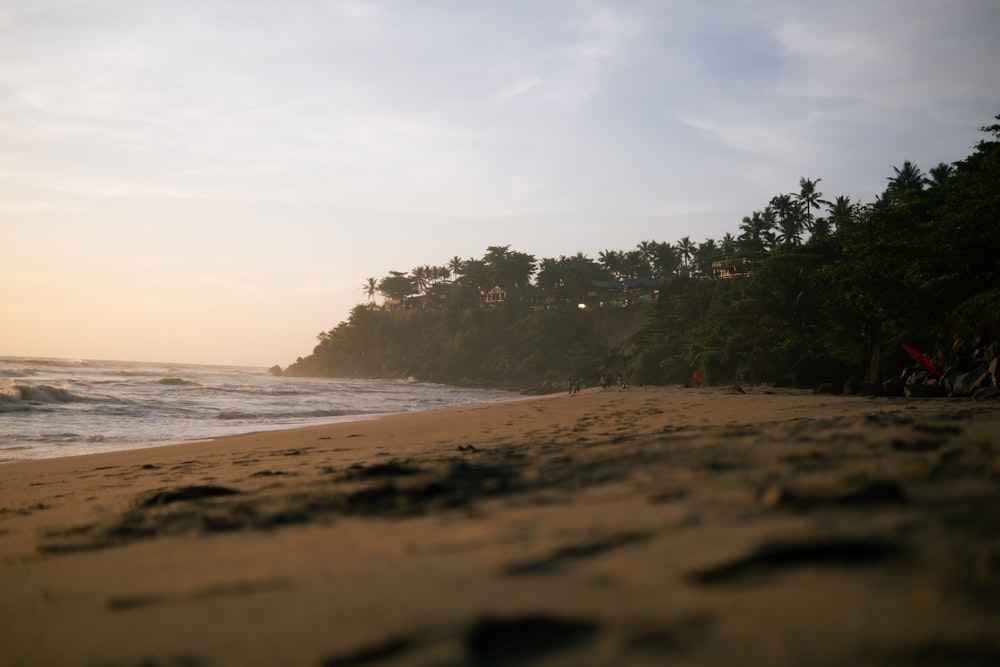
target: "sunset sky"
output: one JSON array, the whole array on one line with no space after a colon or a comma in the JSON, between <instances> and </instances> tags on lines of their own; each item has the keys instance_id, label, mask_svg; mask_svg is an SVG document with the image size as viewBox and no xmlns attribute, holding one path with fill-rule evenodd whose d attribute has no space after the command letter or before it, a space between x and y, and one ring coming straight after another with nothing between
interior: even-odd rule
<instances>
[{"instance_id":1,"label":"sunset sky","mask_svg":"<svg viewBox=\"0 0 1000 667\"><path fill-rule=\"evenodd\" d=\"M820 192L870 203L905 159L925 169L967 157L1000 110L1000 2L992 0L693 1L131 0L0 0L0 355L271 365L292 363L363 300L364 279L457 257L481 257L492 244L543 257L633 249L639 241L720 238L778 193L797 191L799 177L820 178Z\"/></svg>"}]
</instances>

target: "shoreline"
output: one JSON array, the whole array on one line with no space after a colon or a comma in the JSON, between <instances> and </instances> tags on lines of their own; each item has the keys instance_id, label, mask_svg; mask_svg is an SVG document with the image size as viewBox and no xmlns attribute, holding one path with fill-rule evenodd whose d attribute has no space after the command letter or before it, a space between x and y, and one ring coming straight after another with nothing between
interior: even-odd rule
<instances>
[{"instance_id":1,"label":"shoreline","mask_svg":"<svg viewBox=\"0 0 1000 667\"><path fill-rule=\"evenodd\" d=\"M556 394L116 452L0 464L0 659L11 664L396 665L636 664L910 664L925 656L960 665L1000 656L1000 474L1000 405L962 399L907 400L771 391L634 387L628 391L587 389L577 395Z\"/></svg>"}]
</instances>

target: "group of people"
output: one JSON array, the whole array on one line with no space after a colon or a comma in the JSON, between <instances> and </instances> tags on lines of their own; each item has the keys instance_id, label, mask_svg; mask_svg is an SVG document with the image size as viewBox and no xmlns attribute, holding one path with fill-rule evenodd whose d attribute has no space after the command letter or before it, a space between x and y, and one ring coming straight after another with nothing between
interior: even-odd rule
<instances>
[{"instance_id":1,"label":"group of people","mask_svg":"<svg viewBox=\"0 0 1000 667\"><path fill-rule=\"evenodd\" d=\"M602 391L609 391L613 383L623 390L627 390L629 386L627 380L620 373L614 380L610 373L603 373L600 377L600 384ZM580 392L581 384L581 380L579 376L574 376L567 380L567 388L570 395L574 395Z\"/></svg>"}]
</instances>

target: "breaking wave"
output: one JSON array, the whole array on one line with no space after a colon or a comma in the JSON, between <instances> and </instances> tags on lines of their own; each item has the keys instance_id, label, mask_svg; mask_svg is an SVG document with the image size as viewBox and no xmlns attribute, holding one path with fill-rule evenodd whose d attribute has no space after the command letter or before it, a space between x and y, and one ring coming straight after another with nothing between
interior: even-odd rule
<instances>
[{"instance_id":1,"label":"breaking wave","mask_svg":"<svg viewBox=\"0 0 1000 667\"><path fill-rule=\"evenodd\" d=\"M175 386L198 386L199 383L181 378L175 377L165 377L156 381L157 384Z\"/></svg>"},{"instance_id":2,"label":"breaking wave","mask_svg":"<svg viewBox=\"0 0 1000 667\"><path fill-rule=\"evenodd\" d=\"M85 362L69 360L38 360L21 357L0 357L0 461L74 455L212 438L239 433L366 418L376 415L501 400L511 396L507 393L404 381L273 377L262 368L122 362Z\"/></svg>"},{"instance_id":3,"label":"breaking wave","mask_svg":"<svg viewBox=\"0 0 1000 667\"><path fill-rule=\"evenodd\" d=\"M7 409L30 409L30 405L34 403L67 403L86 400L65 388L46 384L21 384L15 383L0 388L0 404Z\"/></svg>"}]
</instances>

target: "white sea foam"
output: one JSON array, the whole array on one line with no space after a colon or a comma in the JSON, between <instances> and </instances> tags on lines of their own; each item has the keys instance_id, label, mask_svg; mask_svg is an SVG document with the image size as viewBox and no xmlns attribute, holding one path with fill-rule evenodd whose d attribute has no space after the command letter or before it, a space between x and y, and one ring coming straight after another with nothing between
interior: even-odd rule
<instances>
[{"instance_id":1,"label":"white sea foam","mask_svg":"<svg viewBox=\"0 0 1000 667\"><path fill-rule=\"evenodd\" d=\"M273 377L263 369L238 367L0 357L0 462L128 449L249 432L364 418L382 414L497 401L516 397L508 392L468 389L407 381L335 380Z\"/></svg>"},{"instance_id":2,"label":"white sea foam","mask_svg":"<svg viewBox=\"0 0 1000 667\"><path fill-rule=\"evenodd\" d=\"M19 382L13 383L4 382L0 387L0 393L7 397L9 402L34 403L66 403L81 399L75 395L66 386L55 386L48 384L27 384Z\"/></svg>"}]
</instances>

